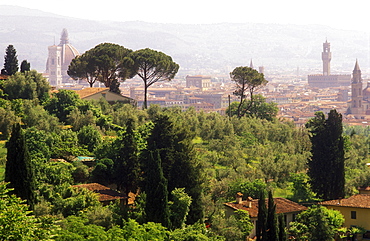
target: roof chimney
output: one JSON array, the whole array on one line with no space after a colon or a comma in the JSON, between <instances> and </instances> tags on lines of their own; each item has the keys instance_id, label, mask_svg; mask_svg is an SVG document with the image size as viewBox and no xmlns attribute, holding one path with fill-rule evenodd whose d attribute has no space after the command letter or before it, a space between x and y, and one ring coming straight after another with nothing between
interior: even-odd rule
<instances>
[{"instance_id":1,"label":"roof chimney","mask_svg":"<svg viewBox=\"0 0 370 241\"><path fill-rule=\"evenodd\" d=\"M236 202L237 204L241 204L242 203L242 199L243 195L241 192L238 192L236 195Z\"/></svg>"},{"instance_id":2,"label":"roof chimney","mask_svg":"<svg viewBox=\"0 0 370 241\"><path fill-rule=\"evenodd\" d=\"M249 197L247 198L248 202L248 208L252 208L252 204L253 198L251 197Z\"/></svg>"}]
</instances>

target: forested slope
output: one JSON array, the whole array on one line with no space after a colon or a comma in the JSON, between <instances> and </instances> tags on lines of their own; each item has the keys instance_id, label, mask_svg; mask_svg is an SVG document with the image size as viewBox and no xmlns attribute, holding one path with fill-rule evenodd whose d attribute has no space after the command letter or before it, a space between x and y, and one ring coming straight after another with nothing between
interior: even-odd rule
<instances>
[{"instance_id":1,"label":"forested slope","mask_svg":"<svg viewBox=\"0 0 370 241\"><path fill-rule=\"evenodd\" d=\"M223 203L234 200L237 191L257 199L259 190L273 190L277 196L284 189L284 196L299 202L313 201L316 197L309 188L306 163L310 156L311 144L308 132L304 127L295 127L292 123L277 119L267 120L250 117L229 117L214 113L197 112L192 107L184 111L180 107L164 108L153 105L146 110L140 110L132 106L118 103L111 105L104 100L92 101L81 100L74 91L61 90L48 96L49 88L39 73L33 71L11 76L7 83L2 83L2 97L0 101L0 123L1 139L10 143L25 139L25 147L17 146L31 158L22 158L23 161L30 160L26 166L32 174L34 195L33 200L26 200L32 207L33 215L29 217L35 225L29 227L35 230L18 235L37 236L41 239L53 233L56 239L100 236L102 240L110 240L113 235L125 240L129 238L155 237L162 241L172 237L176 240L194 235L199 240L241 240L249 231L241 226L241 219L224 217ZM369 170L364 168L368 158L369 132L367 128L345 128L346 180L346 195L353 194L358 186L370 183ZM113 187L125 194L137 193L135 205L121 210L119 205L102 206L94 193L87 190L72 188L73 184L94 182ZM8 157L3 147L0 152L2 166L6 166L6 160L16 159L16 153L8 150ZM92 168L75 159L76 156L93 156L96 161ZM4 207L10 208L8 202L21 203L19 199L11 201L6 188L2 186ZM29 83L34 94L25 96L9 90L21 90ZM13 129L16 123L21 123L21 128L17 133L17 138L9 139L14 134ZM13 168L8 176L21 178L22 172ZM22 214L27 214L22 205L9 210L18 210ZM18 78L25 78L25 81L10 81ZM16 226L17 220L6 220ZM7 144L8 149L15 145Z\"/></svg>"}]
</instances>

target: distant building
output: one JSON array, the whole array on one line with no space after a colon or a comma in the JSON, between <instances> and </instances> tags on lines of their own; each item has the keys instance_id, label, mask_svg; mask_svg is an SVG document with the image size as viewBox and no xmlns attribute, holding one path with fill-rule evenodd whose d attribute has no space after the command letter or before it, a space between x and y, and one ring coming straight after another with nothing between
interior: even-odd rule
<instances>
[{"instance_id":1,"label":"distant building","mask_svg":"<svg viewBox=\"0 0 370 241\"><path fill-rule=\"evenodd\" d=\"M68 67L70 63L75 57L79 55L78 50L69 43L68 33L66 29L63 29L61 36L59 45L53 45L48 47L48 57L46 65L46 71L45 71L48 76L49 83L53 86L58 86L69 81L71 79L67 73Z\"/></svg>"},{"instance_id":2,"label":"distant building","mask_svg":"<svg viewBox=\"0 0 370 241\"><path fill-rule=\"evenodd\" d=\"M349 110L348 112L351 114L358 115L363 115L364 113L364 108L362 102L363 102L362 83L361 71L358 64L358 63L357 59L355 65L353 72L353 75L351 83L351 89L352 93Z\"/></svg>"},{"instance_id":3,"label":"distant building","mask_svg":"<svg viewBox=\"0 0 370 241\"><path fill-rule=\"evenodd\" d=\"M186 87L189 88L193 86L194 87L196 87L200 89L200 91L205 91L211 88L211 77L209 76L197 75L195 76L186 76Z\"/></svg>"},{"instance_id":4,"label":"distant building","mask_svg":"<svg viewBox=\"0 0 370 241\"><path fill-rule=\"evenodd\" d=\"M330 49L330 45L331 44L326 41L323 45L322 59L323 63L323 74L308 75L308 82L309 86L313 87L324 88L332 87L345 86L349 86L351 82L351 75L331 75L330 62L332 57Z\"/></svg>"},{"instance_id":5,"label":"distant building","mask_svg":"<svg viewBox=\"0 0 370 241\"><path fill-rule=\"evenodd\" d=\"M347 113L352 115L356 118L359 119L363 119L365 115L370 115L370 82L368 82L366 87L367 88L363 89L363 81L360 68L357 60L353 71L353 75L351 83L351 99L348 103L348 109Z\"/></svg>"},{"instance_id":6,"label":"distant building","mask_svg":"<svg viewBox=\"0 0 370 241\"><path fill-rule=\"evenodd\" d=\"M205 102L213 105L215 109L226 108L228 107L229 103L228 99L228 95L226 95L223 93L210 93L204 92L206 93L195 93L194 92L193 97L201 99L200 100L196 102L198 103Z\"/></svg>"}]
</instances>

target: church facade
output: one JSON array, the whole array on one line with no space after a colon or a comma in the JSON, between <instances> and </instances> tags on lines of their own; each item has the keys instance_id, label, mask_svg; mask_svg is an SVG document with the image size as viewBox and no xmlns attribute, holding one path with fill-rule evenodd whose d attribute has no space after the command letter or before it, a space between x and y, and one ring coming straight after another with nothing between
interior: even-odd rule
<instances>
[{"instance_id":1,"label":"church facade","mask_svg":"<svg viewBox=\"0 0 370 241\"><path fill-rule=\"evenodd\" d=\"M354 115L357 118L361 118L365 115L370 115L370 82L368 82L364 90L363 87L363 81L360 68L357 60L353 71L351 84L351 88L352 96L348 106L348 114Z\"/></svg>"},{"instance_id":2,"label":"church facade","mask_svg":"<svg viewBox=\"0 0 370 241\"><path fill-rule=\"evenodd\" d=\"M48 75L48 79L51 86L58 86L64 83L67 83L71 79L67 73L68 67L71 62L76 56L80 55L77 49L70 44L67 30L63 29L61 36L59 45L53 45L48 47L48 57L46 65L46 69L45 73Z\"/></svg>"},{"instance_id":3,"label":"church facade","mask_svg":"<svg viewBox=\"0 0 370 241\"><path fill-rule=\"evenodd\" d=\"M345 86L349 86L351 83L351 75L332 75L331 72L330 63L332 56L332 54L330 50L330 43L326 41L323 45L322 59L323 63L323 74L308 75L308 83L310 87L325 88L334 87Z\"/></svg>"}]
</instances>

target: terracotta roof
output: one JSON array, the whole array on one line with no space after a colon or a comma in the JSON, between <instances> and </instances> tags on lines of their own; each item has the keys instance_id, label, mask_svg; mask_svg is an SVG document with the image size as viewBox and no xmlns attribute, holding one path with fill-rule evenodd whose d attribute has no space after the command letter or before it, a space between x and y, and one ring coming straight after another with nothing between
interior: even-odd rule
<instances>
[{"instance_id":1,"label":"terracotta roof","mask_svg":"<svg viewBox=\"0 0 370 241\"><path fill-rule=\"evenodd\" d=\"M192 75L194 76L189 75L185 77L190 78L211 78L211 76L205 75Z\"/></svg>"},{"instance_id":2,"label":"terracotta roof","mask_svg":"<svg viewBox=\"0 0 370 241\"><path fill-rule=\"evenodd\" d=\"M276 205L276 212L277 214L282 213L290 213L299 212L307 209L308 208L299 204L284 198L274 198L274 201ZM258 199L254 199L251 201L243 201L239 204L235 202L225 203L225 205L236 210L240 209L248 211L249 215L253 218L257 218L258 212ZM268 199L266 199L266 204L267 206ZM249 206L249 202L251 202L250 208Z\"/></svg>"},{"instance_id":3,"label":"terracotta roof","mask_svg":"<svg viewBox=\"0 0 370 241\"><path fill-rule=\"evenodd\" d=\"M358 190L363 191L361 190L368 191L370 190L370 186L365 186L367 187L359 187ZM365 164L368 166L370 166L368 164L370 163Z\"/></svg>"},{"instance_id":4,"label":"terracotta roof","mask_svg":"<svg viewBox=\"0 0 370 241\"><path fill-rule=\"evenodd\" d=\"M99 194L99 200L100 202L107 201L113 201L117 199L123 199L127 198L125 195L111 189L110 188L97 183L87 183L89 184L85 184L75 185L71 187L84 188Z\"/></svg>"},{"instance_id":5,"label":"terracotta roof","mask_svg":"<svg viewBox=\"0 0 370 241\"><path fill-rule=\"evenodd\" d=\"M8 79L9 76L8 75L0 74L0 80L4 80Z\"/></svg>"},{"instance_id":6,"label":"terracotta roof","mask_svg":"<svg viewBox=\"0 0 370 241\"><path fill-rule=\"evenodd\" d=\"M109 88L101 88L97 87L94 87L90 88L86 88L79 90L74 91L79 95L81 99L103 91L109 91Z\"/></svg>"},{"instance_id":7,"label":"terracotta roof","mask_svg":"<svg viewBox=\"0 0 370 241\"><path fill-rule=\"evenodd\" d=\"M370 208L370 194L357 194L345 199L340 199L325 201L320 203L321 205L328 206L348 207L365 208Z\"/></svg>"}]
</instances>

